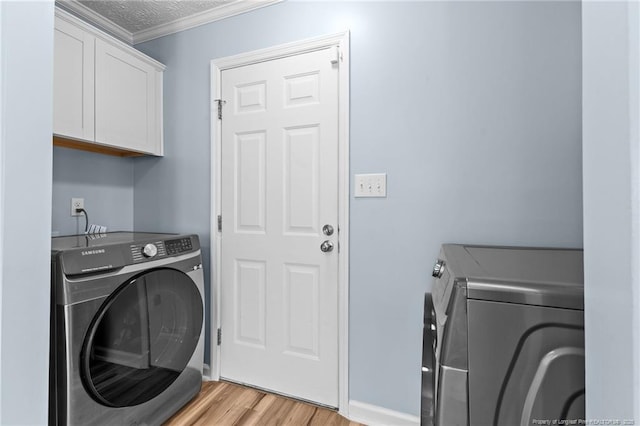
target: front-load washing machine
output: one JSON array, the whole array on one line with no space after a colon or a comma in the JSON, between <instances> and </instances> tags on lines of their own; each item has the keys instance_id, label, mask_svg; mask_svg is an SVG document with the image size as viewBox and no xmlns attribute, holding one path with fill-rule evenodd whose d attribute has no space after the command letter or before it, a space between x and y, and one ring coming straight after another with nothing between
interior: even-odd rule
<instances>
[{"instance_id":1,"label":"front-load washing machine","mask_svg":"<svg viewBox=\"0 0 640 426\"><path fill-rule=\"evenodd\" d=\"M459 245L443 245L433 272L435 278L431 294L426 294L425 304L422 382L422 425L452 426L456 425L503 426L541 424L579 424L585 415L583 287L583 250L523 248Z\"/></svg>"},{"instance_id":2,"label":"front-load washing machine","mask_svg":"<svg viewBox=\"0 0 640 426\"><path fill-rule=\"evenodd\" d=\"M203 354L203 274L199 240L196 235L182 235L118 232L101 235L83 235L52 238L52 289L50 375L50 425L154 425L162 423L199 392L202 380Z\"/></svg>"}]
</instances>

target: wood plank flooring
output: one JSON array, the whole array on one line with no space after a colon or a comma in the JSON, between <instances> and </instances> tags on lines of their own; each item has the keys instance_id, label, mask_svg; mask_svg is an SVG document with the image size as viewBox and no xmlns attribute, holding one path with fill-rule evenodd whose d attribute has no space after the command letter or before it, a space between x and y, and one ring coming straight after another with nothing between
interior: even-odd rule
<instances>
[{"instance_id":1,"label":"wood plank flooring","mask_svg":"<svg viewBox=\"0 0 640 426\"><path fill-rule=\"evenodd\" d=\"M262 425L269 426L273 425L310 426L362 426L358 423L352 422L332 410L254 389L226 382L203 382L201 391L193 400L166 422L163 426L213 426L228 426L235 425L239 426Z\"/></svg>"}]
</instances>

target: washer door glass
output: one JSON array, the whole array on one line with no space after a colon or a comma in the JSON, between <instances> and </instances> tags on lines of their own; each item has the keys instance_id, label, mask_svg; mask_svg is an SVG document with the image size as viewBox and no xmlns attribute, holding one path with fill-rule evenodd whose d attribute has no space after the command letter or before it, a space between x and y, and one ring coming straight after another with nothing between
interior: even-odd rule
<instances>
[{"instance_id":1,"label":"washer door glass","mask_svg":"<svg viewBox=\"0 0 640 426\"><path fill-rule=\"evenodd\" d=\"M123 407L141 404L160 394L174 382L187 365L197 345L200 336L203 318L202 298L194 282L185 273L172 269L165 268L148 271L131 279L112 294L100 308L85 339L81 356L83 382L92 397L102 404L113 407Z\"/></svg>"}]
</instances>

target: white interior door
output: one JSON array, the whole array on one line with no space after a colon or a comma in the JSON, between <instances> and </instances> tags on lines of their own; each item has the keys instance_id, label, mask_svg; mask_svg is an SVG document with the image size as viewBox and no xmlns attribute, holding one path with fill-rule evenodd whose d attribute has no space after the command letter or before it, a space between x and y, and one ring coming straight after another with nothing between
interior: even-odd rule
<instances>
[{"instance_id":1,"label":"white interior door","mask_svg":"<svg viewBox=\"0 0 640 426\"><path fill-rule=\"evenodd\" d=\"M222 335L220 369L222 377L330 406L338 406L338 73L335 47L221 71L221 97L226 101L221 127L221 209L223 223L221 237L221 325ZM334 229L331 235L322 232L326 224Z\"/></svg>"}]
</instances>

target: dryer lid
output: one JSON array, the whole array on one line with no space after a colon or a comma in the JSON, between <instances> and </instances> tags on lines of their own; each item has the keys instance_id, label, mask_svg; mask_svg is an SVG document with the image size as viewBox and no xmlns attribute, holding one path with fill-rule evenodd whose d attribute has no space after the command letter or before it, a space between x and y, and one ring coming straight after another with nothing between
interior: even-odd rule
<instances>
[{"instance_id":1,"label":"dryer lid","mask_svg":"<svg viewBox=\"0 0 640 426\"><path fill-rule=\"evenodd\" d=\"M458 245L448 245L443 247L449 264L454 263L453 272L457 278L467 279L468 298L475 299L574 309L583 309L584 304L583 277L583 251L579 249L568 249L517 247L505 247Z\"/></svg>"}]
</instances>

